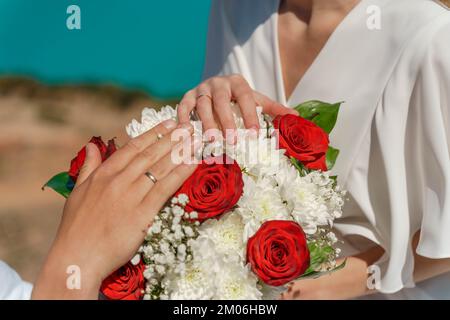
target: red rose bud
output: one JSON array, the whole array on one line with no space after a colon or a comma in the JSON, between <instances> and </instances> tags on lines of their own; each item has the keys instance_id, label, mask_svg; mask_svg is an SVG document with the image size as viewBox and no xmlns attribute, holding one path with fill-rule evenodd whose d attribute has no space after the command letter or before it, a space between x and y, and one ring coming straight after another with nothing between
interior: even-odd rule
<instances>
[{"instance_id":1,"label":"red rose bud","mask_svg":"<svg viewBox=\"0 0 450 320\"><path fill-rule=\"evenodd\" d=\"M138 300L142 299L145 286L145 280L143 274L145 266L141 259L139 264L135 266L130 262L118 269L104 280L99 291L108 299L113 300Z\"/></svg>"},{"instance_id":2,"label":"red rose bud","mask_svg":"<svg viewBox=\"0 0 450 320\"><path fill-rule=\"evenodd\" d=\"M299 160L306 167L313 170L327 171L326 160L326 155L329 144L329 139L327 133L321 128L312 122L296 115L288 114L286 115L276 117L273 122L274 127L278 130L279 148L287 150L285 154L289 157L293 157Z\"/></svg>"},{"instance_id":3,"label":"red rose bud","mask_svg":"<svg viewBox=\"0 0 450 320\"><path fill-rule=\"evenodd\" d=\"M105 160L111 156L116 150L117 152L117 146L116 146L114 138L109 140L108 141L107 148L105 156Z\"/></svg>"},{"instance_id":4,"label":"red rose bud","mask_svg":"<svg viewBox=\"0 0 450 320\"><path fill-rule=\"evenodd\" d=\"M107 146L100 137L92 137L89 142L95 144L99 150L101 155L102 161L103 162L117 150L114 139L109 140ZM72 178L73 182L76 182L80 171L85 161L86 155L86 147L83 147L78 153L76 157L71 160L71 164L70 169L68 173L71 178Z\"/></svg>"},{"instance_id":5,"label":"red rose bud","mask_svg":"<svg viewBox=\"0 0 450 320\"><path fill-rule=\"evenodd\" d=\"M265 283L272 286L281 286L301 276L307 269L310 263L310 256L305 235L300 225L292 221L273 220L265 222L253 236L248 240L247 247L247 261L251 266L253 272Z\"/></svg>"},{"instance_id":6,"label":"red rose bud","mask_svg":"<svg viewBox=\"0 0 450 320\"><path fill-rule=\"evenodd\" d=\"M185 208L187 212L197 211L198 215L198 220L200 221L220 215L230 210L235 206L242 194L244 185L241 170L236 161L224 155L216 157L212 157L202 161L194 172L184 183L174 196L185 194L189 197L189 201Z\"/></svg>"}]
</instances>

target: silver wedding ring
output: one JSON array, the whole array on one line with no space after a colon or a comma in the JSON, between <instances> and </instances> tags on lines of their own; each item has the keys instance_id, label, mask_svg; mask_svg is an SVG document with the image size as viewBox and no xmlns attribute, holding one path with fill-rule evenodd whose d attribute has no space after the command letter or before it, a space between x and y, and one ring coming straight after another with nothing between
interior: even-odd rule
<instances>
[{"instance_id":1,"label":"silver wedding ring","mask_svg":"<svg viewBox=\"0 0 450 320\"><path fill-rule=\"evenodd\" d=\"M145 171L145 174L152 182L156 184L157 183L157 179L155 177L151 172L147 171L146 173Z\"/></svg>"}]
</instances>

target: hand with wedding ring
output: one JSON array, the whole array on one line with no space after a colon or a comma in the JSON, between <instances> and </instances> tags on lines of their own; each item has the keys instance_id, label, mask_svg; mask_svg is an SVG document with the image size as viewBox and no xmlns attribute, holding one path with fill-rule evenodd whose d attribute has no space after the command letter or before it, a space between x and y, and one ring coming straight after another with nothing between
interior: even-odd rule
<instances>
[{"instance_id":1,"label":"hand with wedding ring","mask_svg":"<svg viewBox=\"0 0 450 320\"><path fill-rule=\"evenodd\" d=\"M178 152L188 144L193 155L201 144L201 140L192 139L193 129L190 124L177 125L173 120L167 120L144 134L131 140L103 163L97 147L89 142L86 148L86 159L74 189L66 203L57 235L41 272L38 278L32 295L33 299L90 299L96 299L102 280L131 259L143 241L148 227L164 204L194 171L196 167L195 162L178 164L172 161L172 152ZM78 266L81 273L81 287L78 291L66 288L67 268L72 265ZM173 141L172 134L175 130L184 130L176 135L181 140Z\"/></svg>"},{"instance_id":2,"label":"hand with wedding ring","mask_svg":"<svg viewBox=\"0 0 450 320\"><path fill-rule=\"evenodd\" d=\"M256 106L262 106L263 112L273 117L290 113L297 114L295 110L286 107L281 104L274 101L262 94L253 90L245 79L240 75L234 74L234 75L219 77L213 77L206 80L196 87L185 94L178 106L178 116L180 123L189 123L191 112L195 110L203 124L203 128L207 139L213 138L209 133L215 131L208 131L211 129L221 129L229 144L235 142L235 135L225 133L235 132L236 128L230 106L231 102L237 102L246 128L252 130L259 131L259 123L256 111Z\"/></svg>"}]
</instances>

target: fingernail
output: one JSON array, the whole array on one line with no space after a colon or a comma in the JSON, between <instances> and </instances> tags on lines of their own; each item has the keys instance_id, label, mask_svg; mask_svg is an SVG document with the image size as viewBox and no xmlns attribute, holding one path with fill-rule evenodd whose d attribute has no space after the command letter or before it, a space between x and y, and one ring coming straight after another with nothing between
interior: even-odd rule
<instances>
[{"instance_id":1,"label":"fingernail","mask_svg":"<svg viewBox=\"0 0 450 320\"><path fill-rule=\"evenodd\" d=\"M93 147L97 147L92 143L88 143L85 148L86 150L86 157L90 157L92 155L93 151Z\"/></svg>"},{"instance_id":2,"label":"fingernail","mask_svg":"<svg viewBox=\"0 0 450 320\"><path fill-rule=\"evenodd\" d=\"M210 142L214 142L215 141L215 137L214 133L213 133L209 130L208 129L205 133L205 137L206 141Z\"/></svg>"},{"instance_id":3,"label":"fingernail","mask_svg":"<svg viewBox=\"0 0 450 320\"><path fill-rule=\"evenodd\" d=\"M167 120L163 122L162 121L163 126L167 129L172 129L176 127L176 122L174 120L170 119L168 120Z\"/></svg>"},{"instance_id":4,"label":"fingernail","mask_svg":"<svg viewBox=\"0 0 450 320\"><path fill-rule=\"evenodd\" d=\"M194 130L193 129L192 125L189 123L181 123L183 124L179 124L178 127L178 128L183 129L190 131Z\"/></svg>"},{"instance_id":5,"label":"fingernail","mask_svg":"<svg viewBox=\"0 0 450 320\"><path fill-rule=\"evenodd\" d=\"M227 130L226 135L226 140L228 144L235 145L237 143L237 139L236 132L235 130Z\"/></svg>"},{"instance_id":6,"label":"fingernail","mask_svg":"<svg viewBox=\"0 0 450 320\"><path fill-rule=\"evenodd\" d=\"M256 126L252 126L251 128L250 126L249 133L249 137L253 139L257 138L259 134L259 128Z\"/></svg>"}]
</instances>

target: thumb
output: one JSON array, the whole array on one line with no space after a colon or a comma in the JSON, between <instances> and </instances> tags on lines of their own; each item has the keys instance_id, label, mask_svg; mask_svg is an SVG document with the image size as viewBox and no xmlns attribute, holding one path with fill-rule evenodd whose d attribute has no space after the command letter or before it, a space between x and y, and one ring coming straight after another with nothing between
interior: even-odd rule
<instances>
[{"instance_id":1,"label":"thumb","mask_svg":"<svg viewBox=\"0 0 450 320\"><path fill-rule=\"evenodd\" d=\"M81 167L79 175L77 181L75 185L75 188L83 183L91 174L97 167L101 165L102 161L100 152L96 146L96 145L92 143L88 143L86 146L86 157L83 166Z\"/></svg>"},{"instance_id":2,"label":"thumb","mask_svg":"<svg viewBox=\"0 0 450 320\"><path fill-rule=\"evenodd\" d=\"M297 111L294 110L279 103L260 93L256 92L254 92L254 98L258 105L262 106L263 110L263 112L273 117L275 117L279 115L292 114L298 115Z\"/></svg>"}]
</instances>

